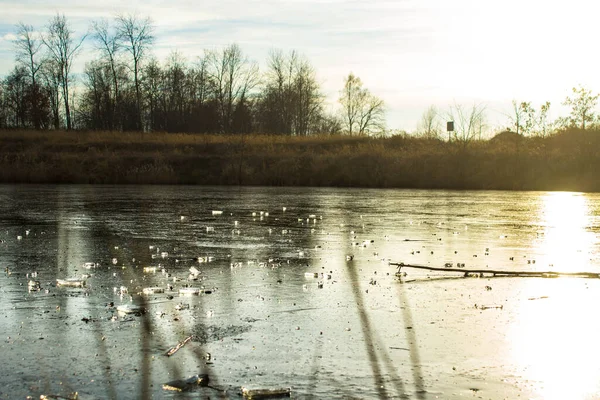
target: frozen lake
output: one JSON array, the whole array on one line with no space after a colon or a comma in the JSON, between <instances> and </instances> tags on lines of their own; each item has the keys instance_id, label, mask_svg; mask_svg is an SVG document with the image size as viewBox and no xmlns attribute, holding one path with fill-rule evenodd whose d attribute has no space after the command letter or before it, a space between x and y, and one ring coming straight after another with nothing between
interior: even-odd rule
<instances>
[{"instance_id":1,"label":"frozen lake","mask_svg":"<svg viewBox=\"0 0 600 400\"><path fill-rule=\"evenodd\" d=\"M43 394L69 397L76 391L81 399L140 398L241 398L240 388L291 388L292 398L386 398L433 399L485 398L588 399L600 397L600 317L595 306L600 304L600 280L575 278L456 278L410 269L401 281L390 261L441 267L465 263L466 268L600 272L600 195L576 193L277 188L141 186L34 186L0 185L0 352L0 399L38 397ZM163 389L163 383L208 373L211 385L180 394ZM117 305L141 305L145 311L142 315L118 313ZM57 279L85 280L84 288L57 287ZM164 352L190 335L193 339L169 358ZM201 295L179 295L180 288L200 288ZM165 293L142 294L143 288L160 287ZM200 272L190 277L191 266Z\"/></svg>"}]
</instances>

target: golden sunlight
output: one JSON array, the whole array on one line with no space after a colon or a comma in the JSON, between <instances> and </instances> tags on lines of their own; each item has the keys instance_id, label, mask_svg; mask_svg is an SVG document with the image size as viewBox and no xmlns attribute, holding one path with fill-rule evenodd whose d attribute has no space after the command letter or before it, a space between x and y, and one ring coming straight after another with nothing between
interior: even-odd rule
<instances>
[{"instance_id":1,"label":"golden sunlight","mask_svg":"<svg viewBox=\"0 0 600 400\"><path fill-rule=\"evenodd\" d=\"M597 333L600 328L600 322L590 311L590 303L597 304L599 297L595 290L588 290L585 280L573 278L555 279L541 279L535 278L528 282L527 292L526 296L545 296L538 300L524 300L508 331L511 348L511 358L515 361L523 382L544 399L579 399L598 398L598 376L600 376L600 345L597 339Z\"/></svg>"},{"instance_id":2,"label":"golden sunlight","mask_svg":"<svg viewBox=\"0 0 600 400\"><path fill-rule=\"evenodd\" d=\"M586 271L590 264L590 252L595 240L595 235L587 229L590 222L590 212L587 198L583 194L566 192L547 193L543 200L543 204L540 217L540 222L543 228L538 234L540 259L536 268L562 271Z\"/></svg>"},{"instance_id":3,"label":"golden sunlight","mask_svg":"<svg viewBox=\"0 0 600 400\"><path fill-rule=\"evenodd\" d=\"M593 315L593 308L600 300L600 294L586 280L574 278L548 279L534 278L523 282L521 293L524 297L508 330L508 338L511 345L511 355L523 379L531 389L545 399L587 399L598 395L598 377L600 373L600 343L597 339L597 333L600 328L600 320ZM588 228L591 221L590 210L587 197L583 194L563 192L545 194L538 221L542 227L538 233L538 261L535 268L562 271L591 271L590 255L596 237Z\"/></svg>"}]
</instances>

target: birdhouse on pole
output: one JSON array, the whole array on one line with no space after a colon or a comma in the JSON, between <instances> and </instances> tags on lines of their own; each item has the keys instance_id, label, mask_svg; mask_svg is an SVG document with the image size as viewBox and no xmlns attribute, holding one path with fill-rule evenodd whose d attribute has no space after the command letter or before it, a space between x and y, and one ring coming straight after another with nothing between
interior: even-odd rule
<instances>
[{"instance_id":1,"label":"birdhouse on pole","mask_svg":"<svg viewBox=\"0 0 600 400\"><path fill-rule=\"evenodd\" d=\"M451 132L455 131L454 130L454 121L448 121L447 124L447 129L449 141L451 140Z\"/></svg>"}]
</instances>

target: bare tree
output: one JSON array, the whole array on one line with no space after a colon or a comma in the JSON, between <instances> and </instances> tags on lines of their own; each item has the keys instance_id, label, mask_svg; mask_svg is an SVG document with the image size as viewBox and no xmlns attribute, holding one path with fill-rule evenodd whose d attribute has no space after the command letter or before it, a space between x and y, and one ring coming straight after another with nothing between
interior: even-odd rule
<instances>
[{"instance_id":1,"label":"bare tree","mask_svg":"<svg viewBox=\"0 0 600 400\"><path fill-rule=\"evenodd\" d=\"M523 135L532 135L534 132L537 123L536 119L536 113L537 113L535 109L530 102L522 102L520 106L524 117L524 122L522 128Z\"/></svg>"},{"instance_id":2,"label":"bare tree","mask_svg":"<svg viewBox=\"0 0 600 400\"><path fill-rule=\"evenodd\" d=\"M188 107L189 107L187 129L188 131L209 132L214 132L216 128L216 109L214 99L214 86L209 71L208 61L206 57L200 57L189 70L188 77L189 96Z\"/></svg>"},{"instance_id":3,"label":"bare tree","mask_svg":"<svg viewBox=\"0 0 600 400\"><path fill-rule=\"evenodd\" d=\"M481 139L482 134L485 126L485 106L475 104L470 108L468 109L461 105L456 104L450 107L448 114L448 118L452 121L454 121L454 139L466 145L468 143L476 139Z\"/></svg>"},{"instance_id":4,"label":"bare tree","mask_svg":"<svg viewBox=\"0 0 600 400\"><path fill-rule=\"evenodd\" d=\"M111 74L110 67L105 63L95 60L86 64L84 73L85 75L85 91L79 102L80 118L86 127L93 127L97 129L108 130L112 129L112 123L113 103L111 97Z\"/></svg>"},{"instance_id":5,"label":"bare tree","mask_svg":"<svg viewBox=\"0 0 600 400\"><path fill-rule=\"evenodd\" d=\"M120 74L119 72L120 66L118 62L118 55L121 49L121 39L118 32L112 31L107 21L103 20L92 22L92 27L93 37L97 49L100 53L102 62L108 66L112 83L112 88L111 111L108 123L110 129L114 129L119 125L117 114L118 115L120 83Z\"/></svg>"},{"instance_id":6,"label":"bare tree","mask_svg":"<svg viewBox=\"0 0 600 400\"><path fill-rule=\"evenodd\" d=\"M430 139L437 139L440 137L441 131L439 111L435 106L431 105L423 114L419 123L418 130L419 133L422 137Z\"/></svg>"},{"instance_id":7,"label":"bare tree","mask_svg":"<svg viewBox=\"0 0 600 400\"><path fill-rule=\"evenodd\" d=\"M16 127L25 127L27 122L27 115L29 111L30 104L27 100L28 72L26 68L22 66L15 66L12 72L5 78L4 85L6 106L8 115L7 116L10 125Z\"/></svg>"},{"instance_id":8,"label":"bare tree","mask_svg":"<svg viewBox=\"0 0 600 400\"><path fill-rule=\"evenodd\" d=\"M170 55L163 72L163 96L166 121L165 129L168 131L182 131L187 114L187 104L189 101L188 91L189 89L188 85L189 81L187 78L188 72L185 58L178 52L174 51Z\"/></svg>"},{"instance_id":9,"label":"bare tree","mask_svg":"<svg viewBox=\"0 0 600 400\"><path fill-rule=\"evenodd\" d=\"M0 81L0 128L5 128L8 126L7 115L7 107L6 107L4 83Z\"/></svg>"},{"instance_id":10,"label":"bare tree","mask_svg":"<svg viewBox=\"0 0 600 400\"><path fill-rule=\"evenodd\" d=\"M316 78L316 74L313 68L306 59L299 59L295 67L296 68L294 80L292 85L293 133L297 135L309 135L322 113L322 98Z\"/></svg>"},{"instance_id":11,"label":"bare tree","mask_svg":"<svg viewBox=\"0 0 600 400\"><path fill-rule=\"evenodd\" d=\"M518 102L514 99L512 102L513 107L512 114L510 118L512 122L512 126L517 134L525 135L529 135L533 134L535 128L537 123L536 118L536 111L532 106L531 102Z\"/></svg>"},{"instance_id":12,"label":"bare tree","mask_svg":"<svg viewBox=\"0 0 600 400\"><path fill-rule=\"evenodd\" d=\"M550 125L551 125L548 121L548 114L550 106L550 102L547 102L541 105L539 114L537 118L537 135L542 137L546 137L550 130Z\"/></svg>"},{"instance_id":13,"label":"bare tree","mask_svg":"<svg viewBox=\"0 0 600 400\"><path fill-rule=\"evenodd\" d=\"M591 91L579 86L579 88L572 88L573 97L567 97L562 104L571 107L571 111L570 115L566 120L569 126L576 126L583 130L586 130L586 123L592 123L595 118L595 114L594 110L597 104L598 99L600 95L593 95Z\"/></svg>"},{"instance_id":14,"label":"bare tree","mask_svg":"<svg viewBox=\"0 0 600 400\"><path fill-rule=\"evenodd\" d=\"M200 104L204 104L208 99L210 94L210 79L208 71L208 64L206 58L199 58L195 64L195 68L192 68L191 72L192 74L192 87L193 89L191 95L194 101Z\"/></svg>"},{"instance_id":15,"label":"bare tree","mask_svg":"<svg viewBox=\"0 0 600 400\"><path fill-rule=\"evenodd\" d=\"M50 105L52 125L57 131L60 127L61 121L60 109L61 83L61 72L58 64L53 59L45 61L40 71L44 88L48 96Z\"/></svg>"},{"instance_id":16,"label":"bare tree","mask_svg":"<svg viewBox=\"0 0 600 400\"><path fill-rule=\"evenodd\" d=\"M123 46L131 56L131 63L130 68L133 73L136 97L136 105L138 117L139 129L143 129L142 110L142 98L140 73L143 59L154 41L152 20L149 17L142 19L135 15L121 15L117 17L118 30L118 34Z\"/></svg>"},{"instance_id":17,"label":"bare tree","mask_svg":"<svg viewBox=\"0 0 600 400\"><path fill-rule=\"evenodd\" d=\"M208 64L209 73L214 83L216 100L219 112L221 131L228 134L232 131L233 119L235 108L246 101L250 92L259 83L258 64L250 61L247 57L243 55L240 47L236 44L232 44L225 48L220 52L214 51L207 52L206 56Z\"/></svg>"},{"instance_id":18,"label":"bare tree","mask_svg":"<svg viewBox=\"0 0 600 400\"><path fill-rule=\"evenodd\" d=\"M265 75L265 81L259 109L259 116L261 128L265 132L289 135L306 135L323 130L323 99L314 69L306 58L294 51L285 54L279 50L272 50L269 55L268 69ZM331 131L328 126L327 130Z\"/></svg>"},{"instance_id":19,"label":"bare tree","mask_svg":"<svg viewBox=\"0 0 600 400\"><path fill-rule=\"evenodd\" d=\"M36 76L42 65L41 55L40 51L43 44L41 40L36 35L33 26L24 24L22 21L17 24L17 37L14 42L14 46L16 51L16 59L17 63L25 67L28 72L31 79L31 83L34 87L36 84Z\"/></svg>"},{"instance_id":20,"label":"bare tree","mask_svg":"<svg viewBox=\"0 0 600 400\"><path fill-rule=\"evenodd\" d=\"M385 131L385 112L383 100L373 95L369 95L363 109L358 122L358 131L359 135L373 134L379 134Z\"/></svg>"},{"instance_id":21,"label":"bare tree","mask_svg":"<svg viewBox=\"0 0 600 400\"><path fill-rule=\"evenodd\" d=\"M55 63L58 68L61 87L65 110L65 114L68 130L72 129L71 111L70 113L71 104L69 100L69 86L71 79L71 69L74 58L81 48L81 46L87 35L83 35L79 41L75 41L73 35L73 31L69 28L66 16L57 14L50 22L48 26L46 35L42 36L42 40L48 50L50 59Z\"/></svg>"},{"instance_id":22,"label":"bare tree","mask_svg":"<svg viewBox=\"0 0 600 400\"><path fill-rule=\"evenodd\" d=\"M367 89L362 87L362 81L351 72L345 80L344 87L340 93L339 101L343 107L344 124L349 135L353 135L356 131L357 135L362 135L385 130L385 109L383 100L371 94Z\"/></svg>"},{"instance_id":23,"label":"bare tree","mask_svg":"<svg viewBox=\"0 0 600 400\"><path fill-rule=\"evenodd\" d=\"M29 108L29 113L31 121L35 129L40 129L43 117L40 111L40 103L43 102L41 89L36 79L39 71L42 66L41 53L42 42L36 34L33 27L20 22L17 26L17 37L14 43L17 64L25 68L29 75L30 79L30 84L27 98L30 103Z\"/></svg>"},{"instance_id":24,"label":"bare tree","mask_svg":"<svg viewBox=\"0 0 600 400\"><path fill-rule=\"evenodd\" d=\"M517 134L521 134L521 129L523 122L524 117L523 112L521 105L524 103L520 103L515 100L512 100L512 106L513 106L511 118L515 131Z\"/></svg>"},{"instance_id":25,"label":"bare tree","mask_svg":"<svg viewBox=\"0 0 600 400\"><path fill-rule=\"evenodd\" d=\"M351 72L347 77L339 100L343 107L344 122L348 133L351 137L353 134L353 130L356 124L361 103L364 101L365 93L362 88L362 81Z\"/></svg>"},{"instance_id":26,"label":"bare tree","mask_svg":"<svg viewBox=\"0 0 600 400\"><path fill-rule=\"evenodd\" d=\"M547 102L541 105L539 111L538 111L533 107L531 102L518 102L513 99L513 113L510 117L512 124L511 128L514 128L517 134L533 136L534 135L544 137L548 135L551 125L548 120L548 113L550 106L550 102ZM571 125L568 119L564 119L563 123L567 126Z\"/></svg>"},{"instance_id":27,"label":"bare tree","mask_svg":"<svg viewBox=\"0 0 600 400\"><path fill-rule=\"evenodd\" d=\"M158 115L159 103L161 97L162 81L162 72L160 66L155 58L151 58L149 62L144 67L144 74L145 78L143 84L143 89L148 107L147 106L148 114L148 130L153 131L160 127Z\"/></svg>"},{"instance_id":28,"label":"bare tree","mask_svg":"<svg viewBox=\"0 0 600 400\"><path fill-rule=\"evenodd\" d=\"M340 134L342 131L342 121L335 115L330 115L322 114L318 122L316 129L319 134L323 134L334 135Z\"/></svg>"},{"instance_id":29,"label":"bare tree","mask_svg":"<svg viewBox=\"0 0 600 400\"><path fill-rule=\"evenodd\" d=\"M293 130L292 124L293 118L293 84L299 56L296 51L291 51L287 56L280 50L272 50L269 54L268 65L268 69L265 75L264 97L263 101L264 111L264 118L263 125L266 126L266 131L282 134L291 135Z\"/></svg>"}]
</instances>

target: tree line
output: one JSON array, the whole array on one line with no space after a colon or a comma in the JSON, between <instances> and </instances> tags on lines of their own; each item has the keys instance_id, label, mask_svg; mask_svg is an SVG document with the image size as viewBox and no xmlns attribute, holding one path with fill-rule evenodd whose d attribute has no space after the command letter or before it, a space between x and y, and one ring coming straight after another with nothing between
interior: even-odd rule
<instances>
[{"instance_id":1,"label":"tree line","mask_svg":"<svg viewBox=\"0 0 600 400\"><path fill-rule=\"evenodd\" d=\"M24 128L41 130L76 129L123 131L149 131L216 133L257 133L291 135L331 134L372 135L385 131L385 103L369 91L358 77L351 73L346 77L340 93L338 110L326 111L325 99L314 69L307 58L295 51L272 50L269 54L265 71L260 71L258 64L248 58L236 43L219 50L205 50L203 55L190 64L179 52L173 52L162 64L152 55L152 47L155 42L154 26L151 20L133 15L119 15L111 21L104 20L94 21L86 34L76 35L65 16L57 13L39 33L32 25L18 23L14 43L16 66L0 83L0 128ZM85 44L94 46L95 58L86 63L84 71L77 74L71 68Z\"/></svg>"},{"instance_id":2,"label":"tree line","mask_svg":"<svg viewBox=\"0 0 600 400\"><path fill-rule=\"evenodd\" d=\"M591 129L600 130L600 115L596 111L600 94L594 94L591 90L580 86L572 88L570 95L566 97L562 104L569 108L569 115L559 117L552 122L549 117L550 101L544 102L536 109L532 102L513 100L510 114L506 114L509 123L502 131L530 137L545 137L558 132L575 128L583 131ZM432 105L422 114L417 130L419 136L431 139L439 139L448 134L448 140L467 142L481 138L483 133L488 127L486 121L486 107L482 104L475 104L470 108L455 103L445 112ZM454 121L454 130L448 132L445 125L446 121Z\"/></svg>"}]
</instances>

